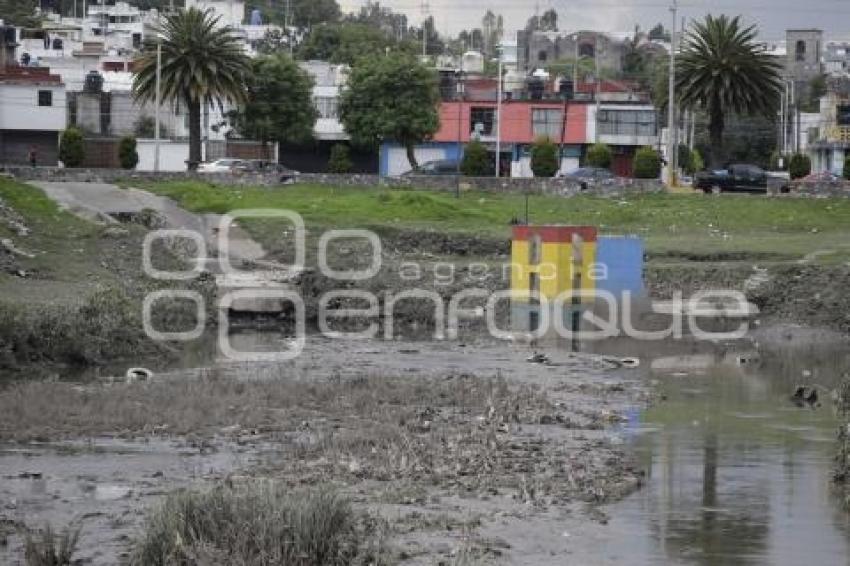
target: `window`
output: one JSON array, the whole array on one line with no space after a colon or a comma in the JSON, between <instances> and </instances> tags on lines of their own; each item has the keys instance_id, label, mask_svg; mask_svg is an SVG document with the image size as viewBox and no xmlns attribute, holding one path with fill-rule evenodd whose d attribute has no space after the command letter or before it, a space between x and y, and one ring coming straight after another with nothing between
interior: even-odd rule
<instances>
[{"instance_id":1,"label":"window","mask_svg":"<svg viewBox=\"0 0 850 566\"><path fill-rule=\"evenodd\" d=\"M600 110L597 117L599 134L604 135L652 136L657 134L656 127L656 116L654 110L628 110L610 109L608 110Z\"/></svg>"},{"instance_id":2,"label":"window","mask_svg":"<svg viewBox=\"0 0 850 566\"><path fill-rule=\"evenodd\" d=\"M542 240L539 234L535 234L529 241L529 264L534 265L540 264L541 259L541 252Z\"/></svg>"},{"instance_id":3,"label":"window","mask_svg":"<svg viewBox=\"0 0 850 566\"><path fill-rule=\"evenodd\" d=\"M595 46L591 43L583 43L579 45L578 51L580 58L595 58Z\"/></svg>"},{"instance_id":4,"label":"window","mask_svg":"<svg viewBox=\"0 0 850 566\"><path fill-rule=\"evenodd\" d=\"M799 40L796 42L795 53L796 61L804 61L806 53L806 45L803 40Z\"/></svg>"},{"instance_id":5,"label":"window","mask_svg":"<svg viewBox=\"0 0 850 566\"><path fill-rule=\"evenodd\" d=\"M38 106L45 107L52 106L52 91L48 90L38 90Z\"/></svg>"},{"instance_id":6,"label":"window","mask_svg":"<svg viewBox=\"0 0 850 566\"><path fill-rule=\"evenodd\" d=\"M338 99L335 97L316 97L314 100L319 117L325 119L334 119L338 117Z\"/></svg>"},{"instance_id":7,"label":"window","mask_svg":"<svg viewBox=\"0 0 850 566\"><path fill-rule=\"evenodd\" d=\"M547 60L548 55L546 51L541 49L538 53L538 62L546 62Z\"/></svg>"},{"instance_id":8,"label":"window","mask_svg":"<svg viewBox=\"0 0 850 566\"><path fill-rule=\"evenodd\" d=\"M476 133L483 136L488 136L493 135L495 118L495 108L472 107L470 111L470 133Z\"/></svg>"},{"instance_id":9,"label":"window","mask_svg":"<svg viewBox=\"0 0 850 566\"><path fill-rule=\"evenodd\" d=\"M561 139L563 128L562 111L559 109L532 109L532 132L535 137L544 136L556 141Z\"/></svg>"}]
</instances>

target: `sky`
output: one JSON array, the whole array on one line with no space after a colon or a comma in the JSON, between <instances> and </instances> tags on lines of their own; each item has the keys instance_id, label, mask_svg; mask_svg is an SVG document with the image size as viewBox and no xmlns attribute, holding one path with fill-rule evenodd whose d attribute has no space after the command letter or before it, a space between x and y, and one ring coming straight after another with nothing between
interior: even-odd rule
<instances>
[{"instance_id":1,"label":"sky","mask_svg":"<svg viewBox=\"0 0 850 566\"><path fill-rule=\"evenodd\" d=\"M614 32L628 32L634 29L635 24L640 24L642 29L648 29L660 22L667 27L671 26L670 0L534 0L429 0L429 13L433 15L439 32L454 34L461 30L480 26L481 17L488 8L504 16L506 30L509 34L523 27L536 8L542 13L552 7L558 12L559 29L566 31L585 29ZM762 39L769 41L783 40L787 28L823 28L827 39L850 39L850 0L679 0L679 20L698 18L708 13L719 14L742 15L745 20L758 25ZM421 0L382 0L381 4L406 14L412 24L417 25L422 21ZM358 10L365 0L339 0L343 11Z\"/></svg>"}]
</instances>

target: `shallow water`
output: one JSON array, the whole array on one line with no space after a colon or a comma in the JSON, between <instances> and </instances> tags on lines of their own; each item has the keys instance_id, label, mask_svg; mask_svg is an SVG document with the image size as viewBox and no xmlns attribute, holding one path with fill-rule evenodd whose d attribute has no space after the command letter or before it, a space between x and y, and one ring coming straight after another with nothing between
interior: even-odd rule
<instances>
[{"instance_id":1,"label":"shallow water","mask_svg":"<svg viewBox=\"0 0 850 566\"><path fill-rule=\"evenodd\" d=\"M647 475L645 487L623 501L604 508L611 518L605 538L579 541L581 564L679 564L724 565L728 564L821 565L850 564L850 522L831 483L837 421L828 395L821 395L821 408L797 407L789 400L796 384L815 383L827 389L834 387L843 372L850 369L850 354L845 347L783 344L762 352L759 360L750 355L716 354L708 365L703 354L657 357L645 372L646 379L654 379L667 399L644 411L635 411L621 433L631 445Z\"/></svg>"}]
</instances>

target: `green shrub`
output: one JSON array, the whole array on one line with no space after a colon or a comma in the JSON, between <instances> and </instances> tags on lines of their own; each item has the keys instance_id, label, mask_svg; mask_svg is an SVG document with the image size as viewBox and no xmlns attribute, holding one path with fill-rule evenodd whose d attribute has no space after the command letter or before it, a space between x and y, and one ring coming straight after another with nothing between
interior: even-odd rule
<instances>
[{"instance_id":1,"label":"green shrub","mask_svg":"<svg viewBox=\"0 0 850 566\"><path fill-rule=\"evenodd\" d=\"M134 169L138 163L139 159L138 154L136 149L137 145L136 138L132 136L126 136L121 138L118 149L120 166L124 169Z\"/></svg>"},{"instance_id":2,"label":"green shrub","mask_svg":"<svg viewBox=\"0 0 850 566\"><path fill-rule=\"evenodd\" d=\"M698 150L694 149L691 153L691 174L701 171L705 169L705 164L703 158Z\"/></svg>"},{"instance_id":3,"label":"green shrub","mask_svg":"<svg viewBox=\"0 0 850 566\"><path fill-rule=\"evenodd\" d=\"M541 137L536 140L531 149L531 161L530 166L535 177L553 177L559 168L558 157L558 148L548 137Z\"/></svg>"},{"instance_id":4,"label":"green shrub","mask_svg":"<svg viewBox=\"0 0 850 566\"><path fill-rule=\"evenodd\" d=\"M461 164L461 171L465 176L480 177L491 175L494 172L490 164L487 150L483 143L474 139L466 146Z\"/></svg>"},{"instance_id":5,"label":"green shrub","mask_svg":"<svg viewBox=\"0 0 850 566\"><path fill-rule=\"evenodd\" d=\"M608 169L611 165L613 158L612 151L608 145L600 143L597 143L589 148L587 155L586 162L588 166Z\"/></svg>"},{"instance_id":6,"label":"green shrub","mask_svg":"<svg viewBox=\"0 0 850 566\"><path fill-rule=\"evenodd\" d=\"M335 174L343 174L350 173L353 167L348 146L343 144L337 143L332 146L330 153L328 164L328 171Z\"/></svg>"},{"instance_id":7,"label":"green shrub","mask_svg":"<svg viewBox=\"0 0 850 566\"><path fill-rule=\"evenodd\" d=\"M59 158L66 167L76 167L81 166L85 158L85 149L83 135L81 131L74 127L70 127L63 132L60 142L59 153Z\"/></svg>"},{"instance_id":8,"label":"green shrub","mask_svg":"<svg viewBox=\"0 0 850 566\"><path fill-rule=\"evenodd\" d=\"M167 497L163 503L148 516L143 535L136 545L130 561L131 565L152 566L179 564L238 564L243 565L288 564L302 566L327 566L373 563L378 545L376 539L347 501L330 492L293 493L283 485L257 484L233 488L220 486L206 492L180 491Z\"/></svg>"},{"instance_id":9,"label":"green shrub","mask_svg":"<svg viewBox=\"0 0 850 566\"><path fill-rule=\"evenodd\" d=\"M842 175L844 179L850 179L850 153L848 153L845 157L843 167Z\"/></svg>"},{"instance_id":10,"label":"green shrub","mask_svg":"<svg viewBox=\"0 0 850 566\"><path fill-rule=\"evenodd\" d=\"M660 176L661 170L661 158L657 151L649 147L642 147L635 153L633 165L633 174L635 178L644 179L656 179Z\"/></svg>"},{"instance_id":11,"label":"green shrub","mask_svg":"<svg viewBox=\"0 0 850 566\"><path fill-rule=\"evenodd\" d=\"M792 180L799 179L808 175L811 171L811 161L808 155L797 153L791 156L788 169Z\"/></svg>"},{"instance_id":12,"label":"green shrub","mask_svg":"<svg viewBox=\"0 0 850 566\"><path fill-rule=\"evenodd\" d=\"M689 147L684 144L678 144L677 163L678 167L686 174L693 174L693 156Z\"/></svg>"}]
</instances>

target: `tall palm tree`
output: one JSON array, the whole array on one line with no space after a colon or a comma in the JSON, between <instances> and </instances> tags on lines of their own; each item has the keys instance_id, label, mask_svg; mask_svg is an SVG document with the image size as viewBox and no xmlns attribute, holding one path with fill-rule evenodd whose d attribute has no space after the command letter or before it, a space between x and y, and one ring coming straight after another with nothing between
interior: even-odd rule
<instances>
[{"instance_id":1,"label":"tall palm tree","mask_svg":"<svg viewBox=\"0 0 850 566\"><path fill-rule=\"evenodd\" d=\"M707 113L709 121L709 132L712 149L712 165L718 166L722 160L722 138L726 116L732 113L774 115L780 96L781 84L780 73L781 65L768 54L763 46L755 41L757 33L755 26L742 27L739 17L730 18L725 15L715 17L708 15L705 20L693 23L685 36L676 71L676 83L677 97L684 108L700 108Z\"/></svg>"},{"instance_id":2,"label":"tall palm tree","mask_svg":"<svg viewBox=\"0 0 850 566\"><path fill-rule=\"evenodd\" d=\"M243 102L245 98L245 77L250 71L249 60L239 42L229 27L218 25L218 18L209 10L190 9L167 15L160 30L161 45L161 100L185 105L189 115L189 169L194 171L201 159L201 105L216 104L222 106L224 101ZM156 100L156 40L146 43L145 49L135 63L136 74L133 86L134 96L143 102Z\"/></svg>"}]
</instances>

